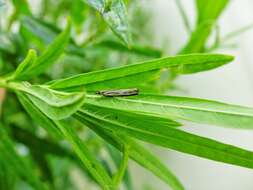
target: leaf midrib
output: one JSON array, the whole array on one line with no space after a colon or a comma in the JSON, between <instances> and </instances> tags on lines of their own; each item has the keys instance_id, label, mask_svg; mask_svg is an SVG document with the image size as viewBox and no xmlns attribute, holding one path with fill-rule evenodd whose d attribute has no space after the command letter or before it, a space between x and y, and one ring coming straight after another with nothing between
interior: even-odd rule
<instances>
[{"instance_id":1,"label":"leaf midrib","mask_svg":"<svg viewBox=\"0 0 253 190\"><path fill-rule=\"evenodd\" d=\"M242 116L245 117L253 117L253 115L247 114L249 113L244 113L244 114L237 112L229 112L217 110L211 109L200 108L187 106L183 105L179 106L174 104L170 104L154 103L152 100L152 103L151 103L147 101L139 100L124 98L125 99L121 98L113 97L116 99L130 102L146 104L153 105L161 106L162 107L166 106L175 108L180 109L185 109L199 111L214 113L218 113L226 115ZM100 98L99 96L95 95L87 95L87 99L90 98L95 99ZM103 107L107 107L109 106L104 106L101 104L98 106ZM181 117L174 115L175 116L179 118L183 118L186 119L183 117ZM86 103L89 104L93 105L93 103ZM113 109L119 109L114 107L113 107ZM173 113L171 114L173 115ZM189 120L188 118L187 120Z\"/></svg>"},{"instance_id":2,"label":"leaf midrib","mask_svg":"<svg viewBox=\"0 0 253 190\"><path fill-rule=\"evenodd\" d=\"M228 151L223 151L219 149L218 150L212 147L213 146L206 145L202 145L196 144L192 142L189 142L185 140L184 139L179 137L179 139L172 137L174 136L170 136L168 137L160 134L149 132L151 131L147 131L140 129L134 128L130 126L131 127L128 127L125 125L121 123L119 123L112 121L108 120L105 118L98 116L95 115L90 113L85 112L87 111L81 110L81 112L94 118L96 118L96 117L103 121L110 123L114 125L119 125L127 129L134 130L151 135L155 135L155 136L164 138L171 139L174 141L179 141L179 142L183 141L185 143L191 144L195 146L200 147L208 148L212 150L220 152L226 155L231 156L235 158L238 158L244 161L250 162L253 164L253 161L252 159L250 159L240 156L236 154L232 154L227 152ZM175 131L183 133L188 133L186 132L175 129L173 129ZM212 141L214 141L211 139L207 139ZM222 143L224 145L228 145L223 143ZM253 168L253 165L251 167L249 168ZM253 157L253 153L252 151L252 155ZM172 129L170 129L168 130L172 130ZM248 166L247 164L247 167L250 167ZM198 135L197 137L199 137ZM174 149L173 147L172 149Z\"/></svg>"}]
</instances>

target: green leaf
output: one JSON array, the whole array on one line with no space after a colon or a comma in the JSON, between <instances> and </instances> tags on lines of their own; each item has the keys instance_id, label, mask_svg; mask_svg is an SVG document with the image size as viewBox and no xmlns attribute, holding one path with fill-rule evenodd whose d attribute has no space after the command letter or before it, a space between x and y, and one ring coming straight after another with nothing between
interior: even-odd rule
<instances>
[{"instance_id":1,"label":"green leaf","mask_svg":"<svg viewBox=\"0 0 253 190\"><path fill-rule=\"evenodd\" d=\"M49 136L53 138L54 139L61 139L62 137L61 133L59 131L55 125L53 123L51 119L50 119L39 110L29 99L25 94L18 92L17 91L18 98L23 107L24 107L26 112L30 115L31 119L36 122L36 124L43 128L48 132Z\"/></svg>"},{"instance_id":2,"label":"green leaf","mask_svg":"<svg viewBox=\"0 0 253 190\"><path fill-rule=\"evenodd\" d=\"M19 75L19 79L22 80L26 80L38 75L44 72L49 67L60 57L68 43L70 34L71 26L70 22L68 22L68 24L65 30L48 46L47 50L44 51L41 56L39 56L37 60L31 65L27 68L25 73Z\"/></svg>"},{"instance_id":3,"label":"green leaf","mask_svg":"<svg viewBox=\"0 0 253 190\"><path fill-rule=\"evenodd\" d=\"M13 138L18 142L23 144L28 147L31 151L35 152L38 151L42 154L45 155L50 154L59 157L63 158L64 157L68 158L74 161L78 161L77 160L75 156L72 151L71 151L67 148L64 147L59 144L58 144L51 139L38 137L37 135L33 133L28 130L22 128L15 125L10 125ZM38 125L36 118L35 120ZM56 129L57 133L59 132ZM30 109L31 108L27 109L30 110Z\"/></svg>"},{"instance_id":4,"label":"green leaf","mask_svg":"<svg viewBox=\"0 0 253 190\"><path fill-rule=\"evenodd\" d=\"M156 76L160 69L173 67L180 66L177 70L177 72L182 73L189 73L189 69L198 67L197 71L203 71L207 70L212 69L225 64L233 60L232 56L217 54L194 54L190 55L183 55L172 57L167 57L130 65L109 69L81 74L65 79L57 80L51 83L50 87L54 89L63 89L80 88L85 87L89 91L94 89L93 85L101 87L99 88L105 87L115 88L126 87L133 87L133 85L140 85L137 83L142 83L142 85L145 81L152 80L149 78ZM125 83L122 85L121 87L121 83Z\"/></svg>"},{"instance_id":5,"label":"green leaf","mask_svg":"<svg viewBox=\"0 0 253 190\"><path fill-rule=\"evenodd\" d=\"M0 52L3 52L9 54L15 54L16 52L16 48L12 40L10 35L6 33L2 32L0 32L0 42L1 40L0 47Z\"/></svg>"},{"instance_id":6,"label":"green leaf","mask_svg":"<svg viewBox=\"0 0 253 190\"><path fill-rule=\"evenodd\" d=\"M100 13L105 21L115 34L127 45L129 45L130 41L130 36L127 18L126 9L125 5L123 0L85 0L88 4Z\"/></svg>"},{"instance_id":7,"label":"green leaf","mask_svg":"<svg viewBox=\"0 0 253 190\"><path fill-rule=\"evenodd\" d=\"M90 152L86 146L77 135L73 128L71 126L67 126L63 121L55 121L55 123L66 139L69 141L73 148L76 153L84 165L91 174L104 190L112 190L113 188L112 180L106 171L101 164L97 160L95 156Z\"/></svg>"},{"instance_id":8,"label":"green leaf","mask_svg":"<svg viewBox=\"0 0 253 190\"><path fill-rule=\"evenodd\" d=\"M117 173L113 176L113 183L116 188L118 188L122 182L123 180L123 178L127 170L129 157L129 152L128 147L125 147L123 151L123 154L120 165L119 166Z\"/></svg>"},{"instance_id":9,"label":"green leaf","mask_svg":"<svg viewBox=\"0 0 253 190\"><path fill-rule=\"evenodd\" d=\"M105 146L107 151L109 154L114 163L114 165L118 168L120 167L121 163L122 163L120 157L121 159L120 152L114 147L110 145L112 144L107 143ZM133 189L133 184L132 179L130 173L130 168L128 165L128 169L127 167L124 175L124 176L122 180L122 182L127 190L133 190L134 188Z\"/></svg>"},{"instance_id":10,"label":"green leaf","mask_svg":"<svg viewBox=\"0 0 253 190\"><path fill-rule=\"evenodd\" d=\"M32 167L20 156L18 154L15 149L15 146L2 125L0 127L0 147L1 157L5 158L4 159L4 162L8 162L11 167L15 172L17 174L29 184L36 189L41 190L47 190L46 186L41 182L37 175L34 175L34 171Z\"/></svg>"},{"instance_id":11,"label":"green leaf","mask_svg":"<svg viewBox=\"0 0 253 190\"><path fill-rule=\"evenodd\" d=\"M156 130L155 129L157 126L153 129L145 127L145 125L141 125L137 126L122 122L111 119L105 116L110 114L111 109L98 109L90 107L82 109L81 113L84 115L85 119L97 125L97 126L111 130L116 133L122 134L134 137L141 140L154 144L176 150L181 152L186 153L213 160L235 165L249 168L253 168L253 152L237 147L219 142L214 140L202 137L192 134L173 128L168 127L162 131Z\"/></svg>"},{"instance_id":12,"label":"green leaf","mask_svg":"<svg viewBox=\"0 0 253 190\"><path fill-rule=\"evenodd\" d=\"M85 20L87 16L86 14L87 10L85 8L87 7L85 3L84 4L83 0L75 0L75 1L70 3L72 4L70 14L71 14L71 18L73 21L73 22L78 29L78 33L80 29L80 33L82 29L82 24Z\"/></svg>"},{"instance_id":13,"label":"green leaf","mask_svg":"<svg viewBox=\"0 0 253 190\"><path fill-rule=\"evenodd\" d=\"M78 110L82 105L84 101L85 95L83 92L68 93L64 92L57 91L50 89L45 86L37 85L31 85L28 83L21 83L20 87L19 88L20 90L27 94L28 98L46 115L50 118L58 120L66 118L70 116Z\"/></svg>"},{"instance_id":14,"label":"green leaf","mask_svg":"<svg viewBox=\"0 0 253 190\"><path fill-rule=\"evenodd\" d=\"M196 5L198 13L198 23L202 23L207 21L208 20L217 20L218 18L221 14L230 1L228 0L213 0L209 1L201 0L196 0Z\"/></svg>"},{"instance_id":15,"label":"green leaf","mask_svg":"<svg viewBox=\"0 0 253 190\"><path fill-rule=\"evenodd\" d=\"M151 130L153 129L157 131L161 131L166 130L167 126L168 127L176 128L181 126L181 124L168 118L157 115L152 115L148 113L140 112L137 113L132 111L124 111L117 109L110 109L110 114L105 114L104 117L117 121L131 125L137 126L142 125L145 123L145 128L150 128ZM95 108L99 110L104 108L92 105L93 110ZM89 104L85 104L83 107L83 109L87 108L91 108Z\"/></svg>"},{"instance_id":16,"label":"green leaf","mask_svg":"<svg viewBox=\"0 0 253 190\"><path fill-rule=\"evenodd\" d=\"M13 75L11 77L12 80L19 80L19 76L21 76L25 74L27 70L29 70L30 67L36 62L37 58L37 54L35 50L31 49L28 52L28 53L25 59L20 64L17 68Z\"/></svg>"},{"instance_id":17,"label":"green leaf","mask_svg":"<svg viewBox=\"0 0 253 190\"><path fill-rule=\"evenodd\" d=\"M123 147L128 146L129 150L129 156L134 160L140 165L148 170L158 177L173 188L173 190L182 190L184 189L180 182L172 172L154 155L145 148L144 147L140 145L132 139L122 134L116 134L110 130L101 127L92 121L90 120L89 115L87 120L87 117L82 113L77 113L73 116L88 127L95 132L100 136L106 141L121 151L123 151Z\"/></svg>"},{"instance_id":18,"label":"green leaf","mask_svg":"<svg viewBox=\"0 0 253 190\"><path fill-rule=\"evenodd\" d=\"M21 14L26 15L30 15L32 14L28 3L27 0L12 0L12 2L15 8L17 13L16 13L17 15Z\"/></svg>"},{"instance_id":19,"label":"green leaf","mask_svg":"<svg viewBox=\"0 0 253 190\"><path fill-rule=\"evenodd\" d=\"M85 104L95 105L100 107L104 107L113 109L145 113L150 114L154 114L175 119L185 120L194 122L227 127L253 129L253 108L245 107L207 100L194 98L180 97L167 96L157 95L142 95L134 96L126 98L121 97L117 98L107 98L99 96L93 95L87 95L86 98Z\"/></svg>"},{"instance_id":20,"label":"green leaf","mask_svg":"<svg viewBox=\"0 0 253 190\"><path fill-rule=\"evenodd\" d=\"M65 121L57 122L59 121L52 120L39 110L39 108L32 103L26 96L20 93L19 94L19 98L21 102L26 110L34 120L43 126L44 126L47 131L52 135L59 134L69 141L78 157L79 157L85 167L93 177L101 186L103 189L107 190L111 190L112 181L102 166L90 152L86 146L77 135L73 128L68 126L64 123ZM44 120L46 123L42 123Z\"/></svg>"},{"instance_id":21,"label":"green leaf","mask_svg":"<svg viewBox=\"0 0 253 190\"><path fill-rule=\"evenodd\" d=\"M184 47L179 53L181 54L190 53L204 52L205 46L208 39L212 31L213 26L215 25L216 21L219 17L226 6L229 2L229 0L212 0L208 1L202 0L196 0L196 4L198 15L197 22L196 26L189 39L187 43Z\"/></svg>"},{"instance_id":22,"label":"green leaf","mask_svg":"<svg viewBox=\"0 0 253 190\"><path fill-rule=\"evenodd\" d=\"M51 43L62 31L53 24L37 18L29 16L26 16L22 18L21 29L20 33L24 36L25 39L35 43L38 47L41 50L45 49L44 45L45 46ZM77 55L81 57L85 57L84 52L81 47L77 46L74 40L70 39L65 49L65 53Z\"/></svg>"},{"instance_id":23,"label":"green leaf","mask_svg":"<svg viewBox=\"0 0 253 190\"><path fill-rule=\"evenodd\" d=\"M158 49L151 47L147 47L139 45L133 44L130 49L118 42L114 40L106 39L104 39L99 42L94 44L96 48L97 47L104 47L112 49L116 51L131 53L138 54L136 55L141 55L151 57L157 57L157 58L161 57L162 53L162 51Z\"/></svg>"},{"instance_id":24,"label":"green leaf","mask_svg":"<svg viewBox=\"0 0 253 190\"><path fill-rule=\"evenodd\" d=\"M196 29L192 32L191 36L188 41L186 45L179 53L182 54L199 52L203 52L204 50L205 45L207 40L208 39L213 27L213 21L206 21L208 22L204 22L198 25Z\"/></svg>"}]
</instances>

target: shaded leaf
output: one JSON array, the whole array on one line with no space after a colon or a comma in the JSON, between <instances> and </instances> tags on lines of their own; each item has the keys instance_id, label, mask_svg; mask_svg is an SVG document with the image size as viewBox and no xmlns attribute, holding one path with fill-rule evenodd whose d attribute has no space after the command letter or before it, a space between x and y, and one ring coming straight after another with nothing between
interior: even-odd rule
<instances>
[{"instance_id":1,"label":"shaded leaf","mask_svg":"<svg viewBox=\"0 0 253 190\"><path fill-rule=\"evenodd\" d=\"M69 38L70 34L71 25L69 21L68 24L68 25L64 31L58 36L54 40L42 54L43 55L39 56L37 60L31 65L27 68L25 73L19 75L19 79L21 80L25 80L30 79L33 77L42 73L49 67L60 57L68 43Z\"/></svg>"},{"instance_id":2,"label":"shaded leaf","mask_svg":"<svg viewBox=\"0 0 253 190\"><path fill-rule=\"evenodd\" d=\"M100 13L103 17L105 21L112 30L125 44L129 45L130 41L130 36L127 18L126 9L125 5L123 0L85 0L88 4Z\"/></svg>"},{"instance_id":3,"label":"shaded leaf","mask_svg":"<svg viewBox=\"0 0 253 190\"><path fill-rule=\"evenodd\" d=\"M32 167L20 156L16 153L15 146L2 125L1 124L0 131L0 149L1 155L0 157L3 157L5 162L8 162L12 169L19 175L21 179L25 180L26 182L36 189L41 190L47 190L47 188L40 180L37 175L34 175L34 171Z\"/></svg>"},{"instance_id":4,"label":"shaded leaf","mask_svg":"<svg viewBox=\"0 0 253 190\"><path fill-rule=\"evenodd\" d=\"M12 0L12 2L15 7L16 11L18 15L21 14L26 15L30 15L32 14L28 3L27 0Z\"/></svg>"},{"instance_id":5,"label":"shaded leaf","mask_svg":"<svg viewBox=\"0 0 253 190\"><path fill-rule=\"evenodd\" d=\"M94 178L100 185L104 190L109 190L113 189L112 179L110 177L106 171L101 164L97 160L95 156L89 151L87 146L83 143L76 133L72 127L68 126L64 123L65 122L60 121L55 122L55 123L66 139L69 141L73 148L75 152L78 156L84 165Z\"/></svg>"},{"instance_id":6,"label":"shaded leaf","mask_svg":"<svg viewBox=\"0 0 253 190\"><path fill-rule=\"evenodd\" d=\"M22 83L22 85L18 88L22 91L25 92L30 100L46 115L50 118L53 119L60 120L58 119L63 119L68 117L77 111L82 105L83 104L85 95L81 92L69 93L52 90L48 88L45 86L35 85L31 85L28 83Z\"/></svg>"},{"instance_id":7,"label":"shaded leaf","mask_svg":"<svg viewBox=\"0 0 253 190\"><path fill-rule=\"evenodd\" d=\"M50 23L48 23L43 20L34 17L26 16L22 18L21 29L21 31L20 31L25 38L30 41L35 41L35 43L37 43L39 47L40 47L42 43L44 46L50 44L62 31L54 25ZM77 55L81 57L85 57L84 52L80 46L79 48L71 38L65 49L66 53L71 54ZM39 41L39 45L38 43L37 41ZM44 49L45 48L40 48L42 49Z\"/></svg>"},{"instance_id":8,"label":"shaded leaf","mask_svg":"<svg viewBox=\"0 0 253 190\"><path fill-rule=\"evenodd\" d=\"M104 47L112 49L116 51L126 52L131 53L135 53L135 54L147 56L152 57L161 57L162 53L161 50L151 47L147 47L139 45L133 44L130 49L118 42L114 40L106 39L94 44L96 48L96 46L100 47Z\"/></svg>"}]
</instances>

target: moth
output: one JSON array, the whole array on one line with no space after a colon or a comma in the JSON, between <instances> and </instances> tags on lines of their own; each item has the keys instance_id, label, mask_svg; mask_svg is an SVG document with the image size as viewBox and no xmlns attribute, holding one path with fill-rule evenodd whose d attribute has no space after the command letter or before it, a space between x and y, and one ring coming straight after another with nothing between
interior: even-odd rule
<instances>
[{"instance_id":1,"label":"moth","mask_svg":"<svg viewBox=\"0 0 253 190\"><path fill-rule=\"evenodd\" d=\"M108 97L113 97L128 96L138 95L139 91L140 90L136 88L133 88L129 89L119 89L105 90L101 90L96 92L96 94L102 95Z\"/></svg>"}]
</instances>

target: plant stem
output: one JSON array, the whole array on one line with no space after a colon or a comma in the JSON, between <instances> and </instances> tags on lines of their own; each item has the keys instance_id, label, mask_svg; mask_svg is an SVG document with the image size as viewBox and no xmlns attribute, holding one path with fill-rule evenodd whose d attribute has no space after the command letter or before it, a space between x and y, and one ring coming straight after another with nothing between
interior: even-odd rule
<instances>
[{"instance_id":1,"label":"plant stem","mask_svg":"<svg viewBox=\"0 0 253 190\"><path fill-rule=\"evenodd\" d=\"M17 91L21 91L23 90L22 86L23 88L23 84L20 82L13 82L8 80L8 78L1 78L0 76L0 88L3 88L8 89L14 91L19 90Z\"/></svg>"},{"instance_id":2,"label":"plant stem","mask_svg":"<svg viewBox=\"0 0 253 190\"><path fill-rule=\"evenodd\" d=\"M7 86L7 82L4 78L0 78L0 88L9 88Z\"/></svg>"},{"instance_id":3,"label":"plant stem","mask_svg":"<svg viewBox=\"0 0 253 190\"><path fill-rule=\"evenodd\" d=\"M123 158L122 160L118 171L115 175L113 179L113 183L115 188L118 189L117 187L119 186L123 178L128 165L129 153L129 149L128 147L124 147Z\"/></svg>"}]
</instances>

